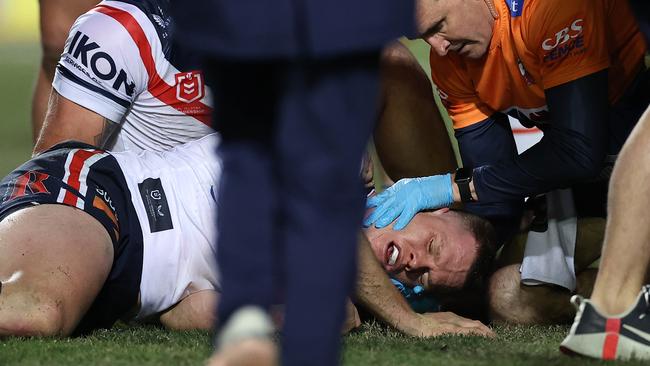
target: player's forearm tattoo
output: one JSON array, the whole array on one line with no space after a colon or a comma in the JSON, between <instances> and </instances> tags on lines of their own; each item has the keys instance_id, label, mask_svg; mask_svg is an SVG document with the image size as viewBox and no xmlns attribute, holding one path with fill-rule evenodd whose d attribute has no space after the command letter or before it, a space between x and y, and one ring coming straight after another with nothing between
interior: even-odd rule
<instances>
[{"instance_id":1,"label":"player's forearm tattoo","mask_svg":"<svg viewBox=\"0 0 650 366\"><path fill-rule=\"evenodd\" d=\"M114 136L116 132L119 128L119 124L104 118L103 123L102 130L100 134L94 136L93 141L94 145L101 148L106 148L111 143Z\"/></svg>"}]
</instances>

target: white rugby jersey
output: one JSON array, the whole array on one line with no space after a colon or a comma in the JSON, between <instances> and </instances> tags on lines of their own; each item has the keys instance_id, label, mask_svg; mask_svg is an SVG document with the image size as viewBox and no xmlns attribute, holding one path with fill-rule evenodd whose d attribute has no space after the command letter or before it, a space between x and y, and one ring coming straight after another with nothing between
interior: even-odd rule
<instances>
[{"instance_id":1,"label":"white rugby jersey","mask_svg":"<svg viewBox=\"0 0 650 366\"><path fill-rule=\"evenodd\" d=\"M215 184L221 176L221 164L215 153L219 138L214 134L163 152L128 152L112 153L123 171L142 230L144 249L140 293L141 307L137 317L141 319L169 308L191 293L205 289L220 290L219 276L214 261L217 247L216 242L217 188Z\"/></svg>"},{"instance_id":2,"label":"white rugby jersey","mask_svg":"<svg viewBox=\"0 0 650 366\"><path fill-rule=\"evenodd\" d=\"M134 150L148 150L161 151L180 144L197 139L210 133L211 98L200 70L179 70L174 64L175 50L172 46L171 33L173 25L168 13L169 0L153 0L129 1L105 0L77 19L71 29L52 85L60 95L116 123L120 123L122 128L111 151Z\"/></svg>"}]
</instances>

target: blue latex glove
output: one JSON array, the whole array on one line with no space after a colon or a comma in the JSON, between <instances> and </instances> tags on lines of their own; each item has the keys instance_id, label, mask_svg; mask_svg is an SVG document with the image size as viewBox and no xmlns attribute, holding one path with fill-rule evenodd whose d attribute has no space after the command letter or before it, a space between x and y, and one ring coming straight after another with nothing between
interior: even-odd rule
<instances>
[{"instance_id":1,"label":"blue latex glove","mask_svg":"<svg viewBox=\"0 0 650 366\"><path fill-rule=\"evenodd\" d=\"M366 208L377 207L364 221L364 226L369 226L374 223L377 228L381 228L387 226L399 216L399 218L393 227L394 230L401 230L408 224L416 213L422 210L446 207L453 205L453 194L451 178L451 174L449 174L417 178L406 178L402 179L378 195L367 200Z\"/></svg>"},{"instance_id":2,"label":"blue latex glove","mask_svg":"<svg viewBox=\"0 0 650 366\"><path fill-rule=\"evenodd\" d=\"M418 285L412 288L409 287L403 284L399 281L391 277L391 281L406 299L413 310L418 313L435 312L440 311L440 306L434 297L429 294L425 294L423 287Z\"/></svg>"}]
</instances>

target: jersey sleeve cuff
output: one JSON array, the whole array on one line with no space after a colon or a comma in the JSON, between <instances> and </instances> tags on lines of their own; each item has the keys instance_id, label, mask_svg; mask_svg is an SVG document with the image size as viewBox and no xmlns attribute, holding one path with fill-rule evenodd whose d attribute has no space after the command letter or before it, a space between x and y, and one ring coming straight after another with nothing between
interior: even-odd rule
<instances>
[{"instance_id":1,"label":"jersey sleeve cuff","mask_svg":"<svg viewBox=\"0 0 650 366\"><path fill-rule=\"evenodd\" d=\"M597 64L593 64L588 66L582 66L578 68L569 70L565 72L561 73L555 73L550 77L544 77L542 84L543 89L548 89L573 81L579 79L583 77L603 70L609 67L610 65L608 61L604 61Z\"/></svg>"},{"instance_id":2,"label":"jersey sleeve cuff","mask_svg":"<svg viewBox=\"0 0 650 366\"><path fill-rule=\"evenodd\" d=\"M65 68L59 65L52 85L55 90L61 95L67 99L114 122L119 123L126 112L130 104L128 100L122 99L103 89L80 78Z\"/></svg>"}]
</instances>

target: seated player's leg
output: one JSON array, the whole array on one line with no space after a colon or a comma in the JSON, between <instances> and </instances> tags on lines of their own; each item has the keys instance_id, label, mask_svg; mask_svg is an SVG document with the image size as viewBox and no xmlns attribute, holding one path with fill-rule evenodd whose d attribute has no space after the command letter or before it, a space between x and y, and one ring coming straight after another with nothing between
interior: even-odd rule
<instances>
[{"instance_id":1,"label":"seated player's leg","mask_svg":"<svg viewBox=\"0 0 650 366\"><path fill-rule=\"evenodd\" d=\"M401 43L395 42L383 52L381 64L381 101L380 118L374 133L374 139L377 152L382 164L388 175L394 181L405 177L428 176L454 170L457 166L456 160L445 124L434 101L431 83L426 74L410 51Z\"/></svg>"},{"instance_id":2,"label":"seated player's leg","mask_svg":"<svg viewBox=\"0 0 650 366\"><path fill-rule=\"evenodd\" d=\"M40 24L42 51L41 64L32 102L32 119L33 137L34 143L38 137L45 115L55 69L61 55L69 31L75 19L98 3L100 1L94 0L40 0Z\"/></svg>"},{"instance_id":3,"label":"seated player's leg","mask_svg":"<svg viewBox=\"0 0 650 366\"><path fill-rule=\"evenodd\" d=\"M212 330L216 322L215 311L219 297L219 293L213 290L204 290L190 294L173 307L162 313L160 317L160 321L167 329L182 330L197 329Z\"/></svg>"},{"instance_id":4,"label":"seated player's leg","mask_svg":"<svg viewBox=\"0 0 650 366\"><path fill-rule=\"evenodd\" d=\"M0 292L0 335L33 336L63 336L71 334L101 289L111 268L113 257L113 245L105 228L89 214L75 208L61 205L46 204L20 209L10 214L0 222L0 278L3 282Z\"/></svg>"}]
</instances>

